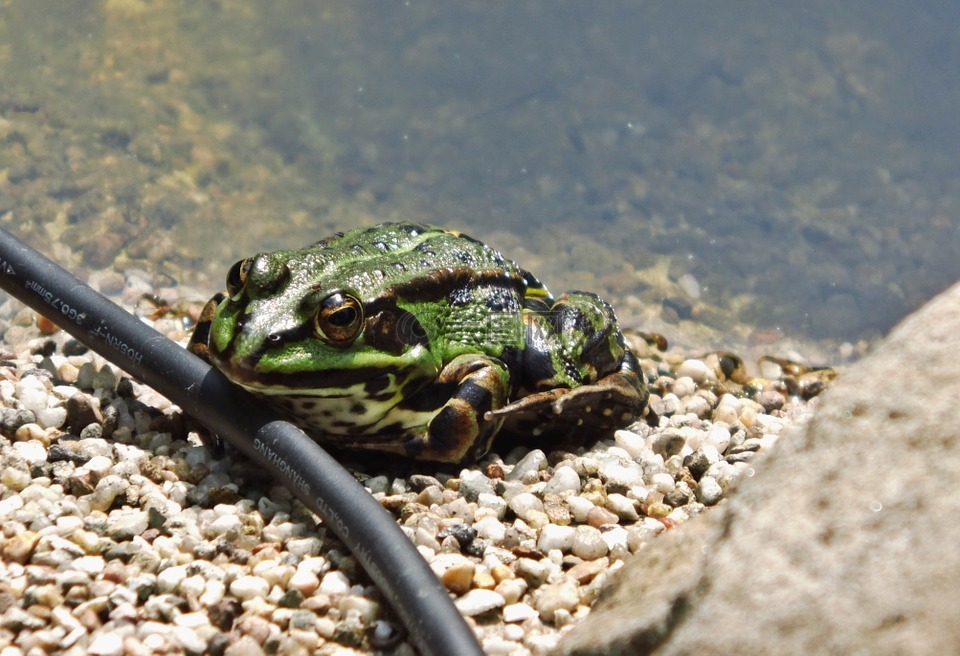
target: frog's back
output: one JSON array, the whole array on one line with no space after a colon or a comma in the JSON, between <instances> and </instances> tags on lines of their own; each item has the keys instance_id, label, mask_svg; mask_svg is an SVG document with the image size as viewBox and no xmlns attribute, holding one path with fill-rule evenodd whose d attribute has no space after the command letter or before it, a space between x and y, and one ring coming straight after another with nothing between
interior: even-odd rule
<instances>
[{"instance_id":1,"label":"frog's back","mask_svg":"<svg viewBox=\"0 0 960 656\"><path fill-rule=\"evenodd\" d=\"M368 297L391 287L399 296L444 295L464 283L469 276L474 284L478 278L500 279L501 284L507 280L521 292L533 278L496 250L477 240L459 233L432 226L404 222L384 224L337 234L322 240L304 250L311 253L304 267L312 270L314 275L322 271L344 288L352 289Z\"/></svg>"}]
</instances>

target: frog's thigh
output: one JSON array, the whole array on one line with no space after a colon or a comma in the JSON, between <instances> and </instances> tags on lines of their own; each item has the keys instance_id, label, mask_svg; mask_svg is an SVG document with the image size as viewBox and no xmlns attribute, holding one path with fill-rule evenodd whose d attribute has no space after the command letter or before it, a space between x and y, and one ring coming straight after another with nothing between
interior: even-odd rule
<instances>
[{"instance_id":1,"label":"frog's thigh","mask_svg":"<svg viewBox=\"0 0 960 656\"><path fill-rule=\"evenodd\" d=\"M509 372L501 361L483 356L463 355L456 358L443 368L438 379L439 383L452 383L457 385L453 395L440 409L429 423L424 434L406 443L407 451L419 459L457 463L475 459L488 451L493 438L502 423L502 419L494 417L484 418L487 412L501 407L505 404L509 388Z\"/></svg>"}]
</instances>

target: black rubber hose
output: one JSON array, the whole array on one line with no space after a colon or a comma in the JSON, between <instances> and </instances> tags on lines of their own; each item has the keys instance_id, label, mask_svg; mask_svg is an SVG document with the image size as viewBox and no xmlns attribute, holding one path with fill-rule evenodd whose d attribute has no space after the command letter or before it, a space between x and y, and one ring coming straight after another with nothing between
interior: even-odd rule
<instances>
[{"instance_id":1,"label":"black rubber hose","mask_svg":"<svg viewBox=\"0 0 960 656\"><path fill-rule=\"evenodd\" d=\"M393 519L352 476L323 449L292 424L282 420L251 395L229 382L221 373L75 278L72 274L0 228L0 288L53 321L114 364L160 392L250 458L274 474L345 543L402 620L414 644L423 654L451 656L483 655L480 646L435 575Z\"/></svg>"}]
</instances>

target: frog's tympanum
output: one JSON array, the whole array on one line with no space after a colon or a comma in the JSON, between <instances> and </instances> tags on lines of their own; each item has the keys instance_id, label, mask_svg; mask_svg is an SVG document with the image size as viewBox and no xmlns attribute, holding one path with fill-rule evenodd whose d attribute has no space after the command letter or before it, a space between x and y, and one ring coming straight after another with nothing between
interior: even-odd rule
<instances>
[{"instance_id":1,"label":"frog's tympanum","mask_svg":"<svg viewBox=\"0 0 960 656\"><path fill-rule=\"evenodd\" d=\"M457 232L412 223L393 223L339 233L306 248L258 254L234 264L227 277L227 290L207 303L189 346L237 384L266 400L319 441L338 446L393 452L417 459L455 463L469 462L485 454L501 427L537 435L613 430L640 417L648 392L634 355L626 346L611 306L591 292L568 292L555 300L536 278L487 245Z\"/></svg>"}]
</instances>

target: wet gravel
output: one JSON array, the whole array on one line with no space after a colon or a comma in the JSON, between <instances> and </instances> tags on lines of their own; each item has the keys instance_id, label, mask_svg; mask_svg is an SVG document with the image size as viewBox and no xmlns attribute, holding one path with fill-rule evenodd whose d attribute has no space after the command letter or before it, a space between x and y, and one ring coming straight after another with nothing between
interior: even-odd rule
<instances>
[{"instance_id":1,"label":"wet gravel","mask_svg":"<svg viewBox=\"0 0 960 656\"><path fill-rule=\"evenodd\" d=\"M338 539L286 491L240 457L206 448L204 431L161 396L127 376L62 333L40 334L34 313L9 300L0 305L0 327L5 332L0 355L0 645L3 654L113 654L415 653L396 617ZM642 422L608 436L583 436L583 444L503 445L474 466L452 471L423 464L403 471L369 458L353 465L366 488L394 517L449 591L488 654L547 654L567 630L584 618L610 575L660 534L723 502L740 478L752 475L754 457L775 445L784 428L809 416L817 401L802 401L777 380L749 394L719 379L713 361L651 351L641 362L652 388L651 406L659 418L654 427ZM187 337L180 318L159 319L157 328L181 341Z\"/></svg>"}]
</instances>

